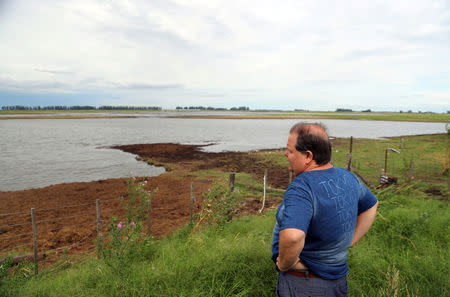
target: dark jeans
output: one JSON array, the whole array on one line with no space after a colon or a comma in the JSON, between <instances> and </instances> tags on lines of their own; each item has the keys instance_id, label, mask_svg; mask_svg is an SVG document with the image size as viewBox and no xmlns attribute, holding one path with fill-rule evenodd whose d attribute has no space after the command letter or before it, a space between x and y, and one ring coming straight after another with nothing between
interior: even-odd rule
<instances>
[{"instance_id":1,"label":"dark jeans","mask_svg":"<svg viewBox=\"0 0 450 297\"><path fill-rule=\"evenodd\" d=\"M347 297L348 287L346 276L340 278L335 280L330 280L319 278L309 278L293 275L283 272L279 272L277 287L277 297L282 297Z\"/></svg>"}]
</instances>

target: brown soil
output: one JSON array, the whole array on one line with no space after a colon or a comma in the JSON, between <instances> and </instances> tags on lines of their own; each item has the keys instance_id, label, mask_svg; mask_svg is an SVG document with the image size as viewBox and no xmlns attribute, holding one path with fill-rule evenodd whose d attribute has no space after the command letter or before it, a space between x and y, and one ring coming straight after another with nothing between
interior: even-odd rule
<instances>
[{"instance_id":1,"label":"brown soil","mask_svg":"<svg viewBox=\"0 0 450 297\"><path fill-rule=\"evenodd\" d=\"M51 256L50 249L55 254L61 254L60 247L72 246L66 251L71 254L94 250L94 241L96 237L96 199L100 199L102 230L106 229L111 216L123 217L124 213L118 198L127 196L126 178L95 181L59 184L43 188L6 192L0 192L0 256L12 251L16 254L30 254L32 250L31 208L35 208L38 236L39 251ZM138 158L147 162L164 166L170 171L159 176L148 178L147 190L157 190L152 199L151 234L157 238L170 233L187 223L190 216L190 184L194 181L194 193L197 198L194 210L199 212L203 195L214 181L214 177L196 178L192 171L208 169L220 170L224 172L244 172L249 173L262 180L265 168L269 168L268 182L271 187L284 189L289 181L287 168L275 165L261 159L256 152L229 152L213 153L201 151L202 146L171 144L138 144L113 147L124 151L136 154ZM239 210L241 215L256 213L261 206L260 197L247 197ZM274 208L282 197L271 197L267 202L266 208ZM57 257L50 257L53 262Z\"/></svg>"}]
</instances>

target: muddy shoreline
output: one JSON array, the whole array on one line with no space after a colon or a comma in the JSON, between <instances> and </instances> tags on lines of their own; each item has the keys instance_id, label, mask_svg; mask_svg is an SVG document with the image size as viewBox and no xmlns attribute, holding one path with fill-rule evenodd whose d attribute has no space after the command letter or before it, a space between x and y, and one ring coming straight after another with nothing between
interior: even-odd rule
<instances>
[{"instance_id":1,"label":"muddy shoreline","mask_svg":"<svg viewBox=\"0 0 450 297\"><path fill-rule=\"evenodd\" d=\"M101 201L101 218L105 229L111 216L124 216L118 197L126 197L127 191L126 178L119 178L85 182L63 183L40 188L17 191L0 192L0 256L12 250L17 254L25 254L31 251L32 245L31 208L35 209L37 222L39 251L45 251L82 242L70 248L70 254L93 250L96 236L96 199ZM152 217L151 234L158 238L171 233L189 221L190 201L190 184L194 182L194 194L198 198L194 208L199 211L204 193L212 186L215 176L205 176L199 178L191 172L203 170L217 170L225 172L243 172L248 173L262 180L265 168L269 168L270 172L268 183L275 188L286 188L288 180L287 168L274 165L258 157L256 152L203 152L200 145L183 145L171 143L159 143L157 144L141 144L117 146L112 148L135 154L137 159L166 168L167 172L155 177L146 178L147 182L146 189L151 191L158 189L152 200ZM242 214L256 213L260 206L259 197L250 197L240 210ZM269 201L268 207L275 207L279 200Z\"/></svg>"}]
</instances>

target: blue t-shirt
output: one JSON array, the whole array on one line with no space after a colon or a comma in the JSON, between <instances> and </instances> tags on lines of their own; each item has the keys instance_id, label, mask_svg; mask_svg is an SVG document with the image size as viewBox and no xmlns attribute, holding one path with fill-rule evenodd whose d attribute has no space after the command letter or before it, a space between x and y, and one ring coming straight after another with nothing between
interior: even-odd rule
<instances>
[{"instance_id":1,"label":"blue t-shirt","mask_svg":"<svg viewBox=\"0 0 450 297\"><path fill-rule=\"evenodd\" d=\"M314 273L325 279L336 279L348 274L347 259L347 248L351 246L357 219L357 215L376 205L377 199L366 186L364 186L354 174L342 168L333 167L325 170L309 171L299 174L289 186L285 193L283 200L276 212L276 223L273 231L272 250L272 260L276 261L279 251L279 232L284 229L295 228L304 231L306 235L305 244L300 256L302 262Z\"/></svg>"}]
</instances>

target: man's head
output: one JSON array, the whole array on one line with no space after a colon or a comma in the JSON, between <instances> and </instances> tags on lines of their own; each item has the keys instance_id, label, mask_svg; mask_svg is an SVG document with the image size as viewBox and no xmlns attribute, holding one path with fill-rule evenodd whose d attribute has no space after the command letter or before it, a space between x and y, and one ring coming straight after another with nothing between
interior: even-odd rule
<instances>
[{"instance_id":1,"label":"man's head","mask_svg":"<svg viewBox=\"0 0 450 297\"><path fill-rule=\"evenodd\" d=\"M286 151L285 154L289 161L290 169L293 170L296 175L304 171L310 170L313 167L327 164L331 159L331 144L330 142L324 126L320 124L298 123L291 128Z\"/></svg>"}]
</instances>

